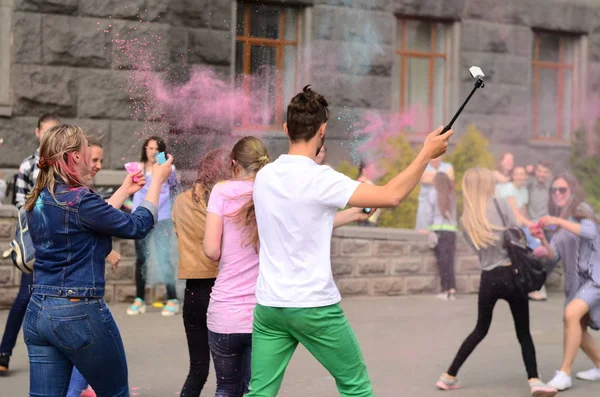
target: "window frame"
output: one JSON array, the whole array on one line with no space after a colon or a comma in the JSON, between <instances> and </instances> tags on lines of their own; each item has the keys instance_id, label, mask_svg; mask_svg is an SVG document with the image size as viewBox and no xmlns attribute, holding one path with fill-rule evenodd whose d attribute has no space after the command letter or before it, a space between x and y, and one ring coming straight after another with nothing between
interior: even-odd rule
<instances>
[{"instance_id":1,"label":"window frame","mask_svg":"<svg viewBox=\"0 0 600 397\"><path fill-rule=\"evenodd\" d=\"M428 89L428 107L427 112L428 118L427 131L416 131L409 133L409 137L421 136L437 127L433 125L433 110L435 86L435 59L444 58L444 72L442 117L445 121L448 116L448 109L456 100L456 95L458 91L458 80L455 75L457 68L456 62L459 49L457 45L460 41L459 31L460 25L457 21L433 18L426 18L402 15L396 15L396 29L402 29L401 42L398 42L398 32L396 31L394 46L394 56L401 56L400 62L394 69L394 84L399 90L399 97L393 102L394 111L401 112L406 112L405 94L407 73L406 59L411 58L427 59L429 63L428 70L428 76L430 83ZM432 31L430 52L406 50L407 26L407 21L420 21L430 23ZM444 53L437 52L436 47L438 35L436 24L442 24L446 25ZM454 92L453 96L450 91Z\"/></svg>"},{"instance_id":2,"label":"window frame","mask_svg":"<svg viewBox=\"0 0 600 397\"><path fill-rule=\"evenodd\" d=\"M11 103L11 66L13 57L12 54L13 35L12 28L13 0L0 0L0 116L11 116L12 112Z\"/></svg>"},{"instance_id":3,"label":"window frame","mask_svg":"<svg viewBox=\"0 0 600 397\"><path fill-rule=\"evenodd\" d=\"M284 62L284 47L292 45L296 47L296 71L294 81L294 85L297 91L301 76L306 75L303 65L301 52L304 48L305 34L307 23L307 13L309 8L286 4L279 4L256 1L232 1L234 20L232 27L233 37L232 60L232 80L234 84L237 77L250 75L251 59L251 46L264 46L276 48L276 68L278 72L276 79L276 92L274 108L274 120L272 124L251 124L247 122L247 110L245 110L241 123L234 128L238 130L256 130L281 131L284 120L283 110L285 105L283 101L283 73L285 69ZM297 9L296 34L296 40L274 39L250 36L250 27L251 6L262 5L281 9L279 20L279 29L285 37L286 9ZM238 42L244 43L244 50L243 73L237 74L236 66L236 47ZM244 7L244 29L242 37L238 35L237 11L240 6ZM250 93L250 79L243 79L242 88L245 93Z\"/></svg>"},{"instance_id":4,"label":"window frame","mask_svg":"<svg viewBox=\"0 0 600 397\"><path fill-rule=\"evenodd\" d=\"M578 123L581 119L578 111L579 99L584 91L582 85L582 68L585 64L583 57L585 53L584 47L586 42L582 36L561 32L538 30L533 30L532 77L532 117L531 134L533 142L566 143L571 142ZM557 70L557 105L556 114L557 128L555 136L541 136L539 129L539 116L540 96L539 92L540 78L540 72L544 69ZM540 34L551 35L559 39L559 58L558 62L540 60ZM570 70L572 74L572 88L570 98L570 125L566 126L564 121L563 106L565 99L564 91L565 87L565 70ZM572 40L572 63L566 63L566 40Z\"/></svg>"}]
</instances>

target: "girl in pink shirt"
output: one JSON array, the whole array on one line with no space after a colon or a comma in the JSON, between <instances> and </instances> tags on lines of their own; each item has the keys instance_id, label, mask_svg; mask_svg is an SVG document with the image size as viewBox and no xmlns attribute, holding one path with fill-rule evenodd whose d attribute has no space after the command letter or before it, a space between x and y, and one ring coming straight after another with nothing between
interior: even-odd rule
<instances>
[{"instance_id":1,"label":"girl in pink shirt","mask_svg":"<svg viewBox=\"0 0 600 397\"><path fill-rule=\"evenodd\" d=\"M252 197L255 174L269 162L266 146L258 138L248 136L235 143L231 153L232 179L215 185L210 195L207 210L206 227L203 245L206 257L219 262L219 272L211 294L207 315L207 321L209 345L213 359L217 380L216 396L241 396L247 392L250 379L250 363L253 320L253 311L256 304L255 289L258 272L258 235Z\"/></svg>"}]
</instances>

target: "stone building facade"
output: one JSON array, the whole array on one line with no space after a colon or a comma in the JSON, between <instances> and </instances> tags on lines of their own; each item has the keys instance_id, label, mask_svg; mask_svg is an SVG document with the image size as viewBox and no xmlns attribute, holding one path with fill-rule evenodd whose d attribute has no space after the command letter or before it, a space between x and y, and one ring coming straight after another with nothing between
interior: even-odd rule
<instances>
[{"instance_id":1,"label":"stone building facade","mask_svg":"<svg viewBox=\"0 0 600 397\"><path fill-rule=\"evenodd\" d=\"M592 116L588 105L597 95L600 79L600 2L593 0L297 0L257 1L211 0L0 0L0 137L4 139L0 167L13 168L37 146L33 132L37 116L49 110L104 136L108 169L122 169L123 161L137 158L145 119L132 111L128 81L133 65L119 55L117 40L158 36L150 50L157 60L155 69L176 83L184 83L191 69L200 65L208 66L232 81L238 73L258 73L267 63L281 79L266 76L265 85L254 89L265 92L274 114L256 127L264 132L274 155L285 151L286 141L281 125L285 102L307 82L328 96L332 112L328 138L331 163L348 156L341 143L347 140L348 114L357 119L365 110L404 111L413 105L426 110L417 130L429 131L429 127L446 123L472 88L473 82L466 69L479 64L487 75L485 89L478 92L455 126L459 135L467 124L474 124L491 140L491 148L496 154L508 150L531 162L545 157L564 165L573 131ZM201 138L191 133L184 145L174 146L181 169L191 165L185 161L205 149ZM231 127L238 133L249 133L244 128Z\"/></svg>"}]
</instances>

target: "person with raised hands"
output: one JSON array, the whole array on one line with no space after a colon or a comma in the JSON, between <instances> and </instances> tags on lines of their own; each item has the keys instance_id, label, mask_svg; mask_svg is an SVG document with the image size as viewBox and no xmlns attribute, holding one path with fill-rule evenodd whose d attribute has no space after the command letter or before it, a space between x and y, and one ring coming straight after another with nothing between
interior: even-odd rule
<instances>
[{"instance_id":1,"label":"person with raised hands","mask_svg":"<svg viewBox=\"0 0 600 397\"><path fill-rule=\"evenodd\" d=\"M77 368L99 396L129 397L129 389L126 356L118 327L104 299L105 285L105 258L111 250L113 237L135 239L144 238L157 222L157 209L161 186L171 175L172 156L162 165L153 165L153 176L145 200L131 215L119 210L125 200L144 185L145 179L141 173L127 175L122 185L111 198L109 204L86 185L91 169L91 152L84 131L76 125L60 125L48 131L42 139L38 166L40 170L36 183L24 206L35 252L34 281L24 325L24 337L30 358L30 395L63 396L68 386L73 366Z\"/></svg>"},{"instance_id":2,"label":"person with raised hands","mask_svg":"<svg viewBox=\"0 0 600 397\"><path fill-rule=\"evenodd\" d=\"M408 196L418 183L429 162L445 152L453 132L441 135L442 127L428 135L423 148L414 161L402 172L382 187L355 181L327 166L320 165L314 160L324 144L329 113L327 100L307 86L287 106L287 122L283 126L289 139L289 152L261 169L255 177L253 194L258 234L260 238L259 265L252 337L251 376L248 397L277 396L287 366L298 344L302 344L334 377L338 390L342 396L365 397L374 395L362 354L354 333L339 304L341 297L333 278L330 256L332 229L348 223L368 219L374 212L364 213L363 208L380 208L397 206ZM349 205L354 208L336 212Z\"/></svg>"}]
</instances>

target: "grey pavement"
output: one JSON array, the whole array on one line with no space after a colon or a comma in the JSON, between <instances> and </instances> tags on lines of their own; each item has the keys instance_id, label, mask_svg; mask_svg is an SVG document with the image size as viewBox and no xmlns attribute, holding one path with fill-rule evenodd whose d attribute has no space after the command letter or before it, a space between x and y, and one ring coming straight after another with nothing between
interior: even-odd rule
<instances>
[{"instance_id":1,"label":"grey pavement","mask_svg":"<svg viewBox=\"0 0 600 397\"><path fill-rule=\"evenodd\" d=\"M459 374L463 389L446 392L436 391L434 384L438 377L448 366L460 344L474 326L476 317L476 295L461 296L454 302L440 301L431 296L421 296L369 298L365 297L344 299L342 305L359 339L377 397L413 396L424 397L438 397L443 393L458 397L504 397L529 396L525 371L507 303L501 302L497 305L490 332L466 363ZM187 373L188 357L181 315L169 318L161 317L157 309L138 317L130 317L125 314L126 305L111 306L121 330L127 353L132 393L140 397L177 397ZM559 367L562 355L562 295L554 294L548 302L531 304L531 327L536 346L540 375L547 381ZM338 395L332 377L300 346L288 368L279 397L321 397ZM21 337L11 362L11 375L0 379L0 397L27 397L29 372L25 348ZM575 380L573 389L561 394L571 397L600 396L600 383ZM575 363L574 372L592 367L590 361L580 352ZM215 390L215 375L212 369L202 396L212 396ZM4 324L7 312L0 312L0 322ZM600 334L593 333L598 341Z\"/></svg>"}]
</instances>

